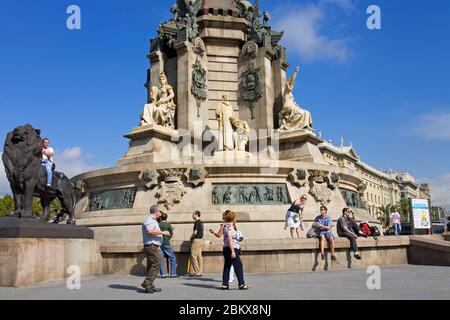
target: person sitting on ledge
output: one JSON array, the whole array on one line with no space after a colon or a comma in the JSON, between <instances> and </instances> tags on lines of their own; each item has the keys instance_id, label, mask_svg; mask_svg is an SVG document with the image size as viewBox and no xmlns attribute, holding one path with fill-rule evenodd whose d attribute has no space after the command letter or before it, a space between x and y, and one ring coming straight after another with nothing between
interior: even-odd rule
<instances>
[{"instance_id":1,"label":"person sitting on ledge","mask_svg":"<svg viewBox=\"0 0 450 320\"><path fill-rule=\"evenodd\" d=\"M326 259L325 258L325 248L326 242L328 239L330 250L332 255L330 260L337 260L334 249L334 236L332 232L333 227L332 222L332 218L327 215L328 211L328 208L322 205L320 209L321 213L318 217L316 217L315 221L318 225L321 231L319 236L321 240L321 252L322 260Z\"/></svg>"},{"instance_id":2,"label":"person sitting on ledge","mask_svg":"<svg viewBox=\"0 0 450 320\"><path fill-rule=\"evenodd\" d=\"M349 217L348 221L350 230L351 230L360 237L362 237L367 238L368 236L363 232L362 231L359 225L356 221L355 215L353 211L349 209Z\"/></svg>"},{"instance_id":3,"label":"person sitting on ledge","mask_svg":"<svg viewBox=\"0 0 450 320\"><path fill-rule=\"evenodd\" d=\"M343 215L338 219L337 228L337 232L339 237L343 237L348 239L349 240L351 245L351 249L354 253L354 257L359 260L361 260L361 257L359 253L357 242L358 235L353 231L349 225L351 223L350 220L350 209L348 208L344 208L343 211Z\"/></svg>"}]
</instances>

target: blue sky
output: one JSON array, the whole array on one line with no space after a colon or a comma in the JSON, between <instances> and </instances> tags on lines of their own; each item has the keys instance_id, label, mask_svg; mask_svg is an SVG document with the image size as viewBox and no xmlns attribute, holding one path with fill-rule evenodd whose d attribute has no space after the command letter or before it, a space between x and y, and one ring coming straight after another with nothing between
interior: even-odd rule
<instances>
[{"instance_id":1,"label":"blue sky","mask_svg":"<svg viewBox=\"0 0 450 320\"><path fill-rule=\"evenodd\" d=\"M273 26L285 31L283 44L288 47L288 58L292 67L300 65L302 70L294 93L299 103L312 112L316 129L338 145L342 136L347 144L351 141L362 159L377 168L409 171L422 181L429 181L437 201L450 207L450 2L446 0L416 1L388 0L356 0L276 1L261 0L261 7L271 12ZM156 29L160 22L169 18L173 0L154 1L150 0L71 0L0 0L0 108L3 112L0 127L1 138L18 124L29 123L42 129L44 135L50 137L59 157L59 163L70 175L100 167L112 167L126 150L128 141L121 136L138 124L138 116L146 99L144 84L149 63L146 57L150 38L156 35ZM66 8L72 4L80 5L82 12L82 31L69 31L66 27ZM382 29L374 31L366 29L367 7L372 4L380 5L382 12ZM0 192L8 191L2 171L0 175Z\"/></svg>"}]
</instances>

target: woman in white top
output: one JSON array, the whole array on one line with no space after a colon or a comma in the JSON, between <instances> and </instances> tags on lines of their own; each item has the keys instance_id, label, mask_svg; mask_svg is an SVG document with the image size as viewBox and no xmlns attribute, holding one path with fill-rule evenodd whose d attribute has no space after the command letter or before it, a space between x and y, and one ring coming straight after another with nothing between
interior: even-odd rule
<instances>
[{"instance_id":1,"label":"woman in white top","mask_svg":"<svg viewBox=\"0 0 450 320\"><path fill-rule=\"evenodd\" d=\"M293 203L289 209L286 214L285 223L285 231L288 227L290 228L291 238L294 239L294 232L296 232L298 238L300 238L300 228L303 232L304 226L303 222L304 218L304 211L305 203L307 199L307 195L303 195L303 196L299 198Z\"/></svg>"},{"instance_id":2,"label":"woman in white top","mask_svg":"<svg viewBox=\"0 0 450 320\"><path fill-rule=\"evenodd\" d=\"M211 229L209 230L215 237L219 238L223 236L224 232L224 228L226 224L227 223L224 223L220 225L220 228L218 232L215 232L215 231ZM229 277L229 284L232 284L234 281L234 268L235 267L231 266ZM223 213L223 219L225 222L225 215L229 212L231 212L228 209L227 211ZM235 224L234 227L237 231L237 227Z\"/></svg>"},{"instance_id":3,"label":"woman in white top","mask_svg":"<svg viewBox=\"0 0 450 320\"><path fill-rule=\"evenodd\" d=\"M240 247L239 243L243 240L242 234L235 229L236 223L236 213L229 211L225 212L225 222L223 234L224 240L224 244L223 253L225 262L224 265L223 278L223 282L222 289L226 290L230 289L229 284L229 277L231 266L233 266L239 283L239 290L245 290L249 289L244 280L243 266L240 257Z\"/></svg>"}]
</instances>

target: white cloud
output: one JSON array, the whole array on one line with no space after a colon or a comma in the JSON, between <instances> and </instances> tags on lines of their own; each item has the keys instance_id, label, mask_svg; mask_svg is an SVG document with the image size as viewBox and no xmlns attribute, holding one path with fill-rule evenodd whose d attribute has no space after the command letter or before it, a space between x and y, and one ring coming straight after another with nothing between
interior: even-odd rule
<instances>
[{"instance_id":1,"label":"white cloud","mask_svg":"<svg viewBox=\"0 0 450 320\"><path fill-rule=\"evenodd\" d=\"M434 140L450 140L450 113L446 112L437 112L439 113L434 113L423 115L415 119L414 124L411 126L416 129L414 129L415 133L427 139Z\"/></svg>"},{"instance_id":2,"label":"white cloud","mask_svg":"<svg viewBox=\"0 0 450 320\"><path fill-rule=\"evenodd\" d=\"M335 5L340 8L347 11L353 10L355 8L355 4L353 0L321 0L321 4L330 4Z\"/></svg>"},{"instance_id":3,"label":"white cloud","mask_svg":"<svg viewBox=\"0 0 450 320\"><path fill-rule=\"evenodd\" d=\"M353 2L346 0L329 0L322 3L299 7L293 7L288 10L275 13L274 18L274 25L278 30L282 30L286 33L283 38L285 44L289 46L290 51L294 51L301 55L302 59L307 61L326 60L341 62L346 62L349 58L351 54L348 44L349 42L347 38L332 37L323 33L323 28L327 20L327 8L326 3L334 3L342 8L351 6Z\"/></svg>"},{"instance_id":4,"label":"white cloud","mask_svg":"<svg viewBox=\"0 0 450 320\"><path fill-rule=\"evenodd\" d=\"M433 205L439 205L446 208L446 209L450 210L450 173L434 180L430 181L430 186L432 195L432 199Z\"/></svg>"},{"instance_id":5,"label":"white cloud","mask_svg":"<svg viewBox=\"0 0 450 320\"><path fill-rule=\"evenodd\" d=\"M7 179L5 169L3 163L4 162L0 160L0 195L9 194L11 193L9 183ZM2 153L0 153L0 158L1 160Z\"/></svg>"},{"instance_id":6,"label":"white cloud","mask_svg":"<svg viewBox=\"0 0 450 320\"><path fill-rule=\"evenodd\" d=\"M61 158L67 161L77 160L80 157L81 153L81 148L79 147L75 147L73 148L65 149L61 155Z\"/></svg>"},{"instance_id":7,"label":"white cloud","mask_svg":"<svg viewBox=\"0 0 450 320\"><path fill-rule=\"evenodd\" d=\"M95 170L103 167L99 165L94 165L86 161L86 159L90 159L92 157L85 155L80 147L75 147L73 148L67 148L59 155L56 149L55 156L56 170L64 173L70 178L75 176L79 174ZM10 194L11 192L8 180L7 179L5 169L2 161L0 161L0 195L5 194Z\"/></svg>"},{"instance_id":8,"label":"white cloud","mask_svg":"<svg viewBox=\"0 0 450 320\"><path fill-rule=\"evenodd\" d=\"M66 148L59 156L56 150L55 157L56 170L64 173L70 178L82 173L95 170L102 166L90 164L85 160L91 157L84 153L80 147Z\"/></svg>"}]
</instances>

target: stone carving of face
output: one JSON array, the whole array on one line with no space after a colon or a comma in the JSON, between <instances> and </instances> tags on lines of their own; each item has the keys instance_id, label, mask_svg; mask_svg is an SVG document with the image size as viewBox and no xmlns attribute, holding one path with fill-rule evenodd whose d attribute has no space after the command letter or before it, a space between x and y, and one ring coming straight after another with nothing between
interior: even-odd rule
<instances>
[{"instance_id":1,"label":"stone carving of face","mask_svg":"<svg viewBox=\"0 0 450 320\"><path fill-rule=\"evenodd\" d=\"M160 80L160 82L161 86L165 86L167 83L167 79L165 77L161 77Z\"/></svg>"}]
</instances>

